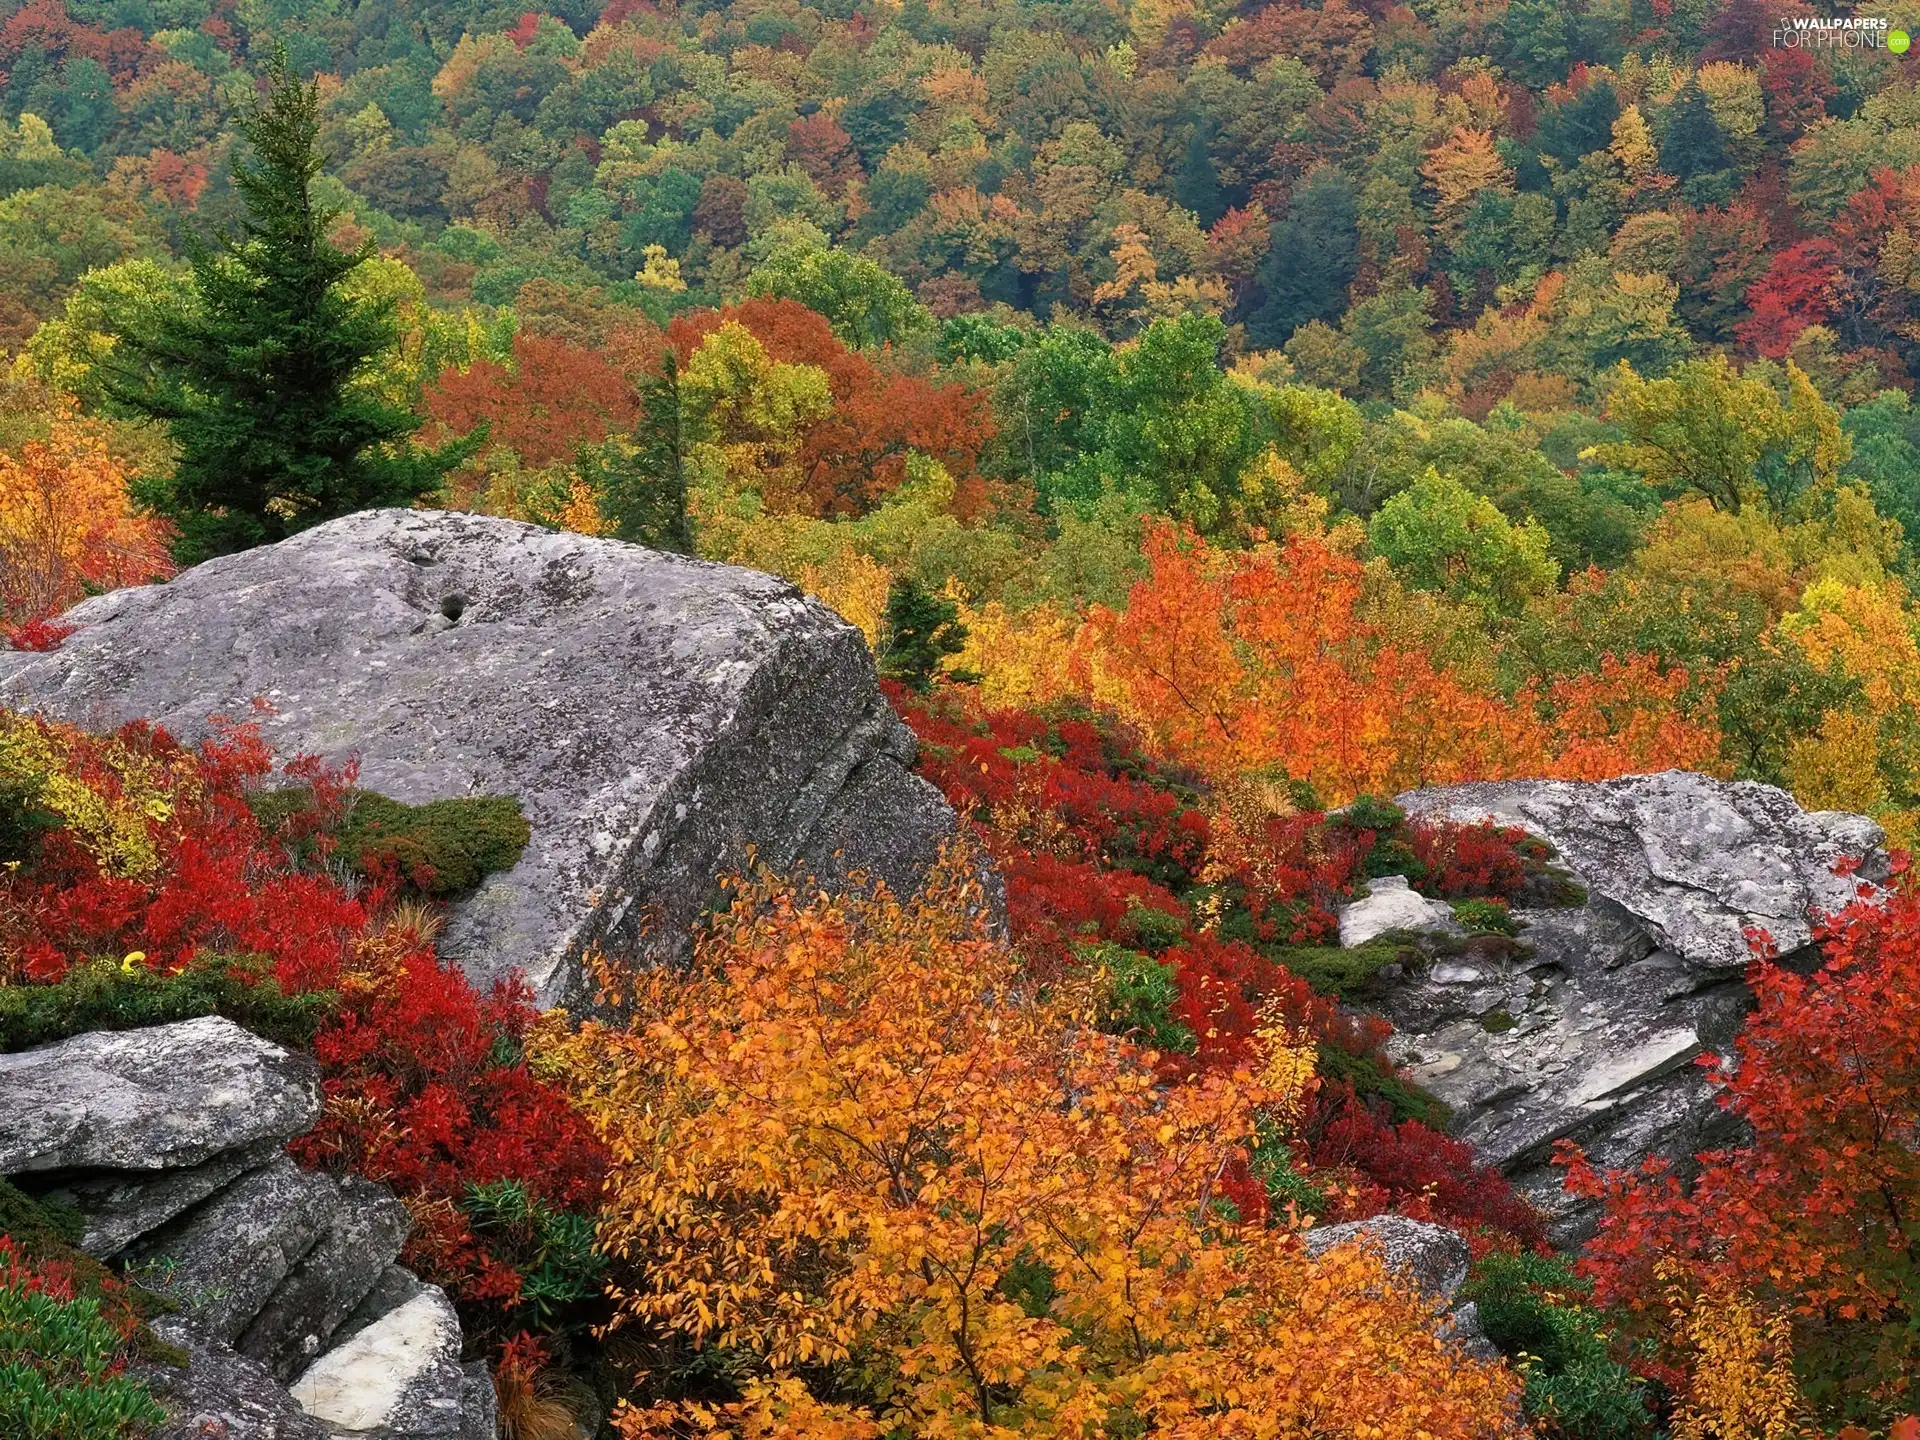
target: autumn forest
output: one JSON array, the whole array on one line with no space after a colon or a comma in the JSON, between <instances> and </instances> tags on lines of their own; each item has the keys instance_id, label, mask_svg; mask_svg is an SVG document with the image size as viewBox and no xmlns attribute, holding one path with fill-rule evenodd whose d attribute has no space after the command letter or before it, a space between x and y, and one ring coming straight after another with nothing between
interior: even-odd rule
<instances>
[{"instance_id":1,"label":"autumn forest","mask_svg":"<svg viewBox=\"0 0 1920 1440\"><path fill-rule=\"evenodd\" d=\"M604 1009L584 1018L476 987L434 949L452 854L366 826L348 774L266 751L243 724L188 747L149 727L102 736L0 711L0 1051L211 1009L315 1054L329 1102L294 1158L389 1184L413 1215L406 1263L454 1298L510 1438L1333 1437L1917 1440L1920 1417L1920 894L1904 870L1920 826L1920 73L1899 29L1840 32L1795 0L550 0L0 0L0 625L14 652L57 652L71 605L382 505L466 510L778 574L856 625L962 836L920 895L825 895L767 874L732 877L684 975L604 968ZM1576 1245L1455 1134L1365 1001L1392 948L1339 949L1340 914L1376 878L1403 875L1482 947L1525 946L1513 913L1564 881L1548 848L1515 829L1410 816L1392 796L1467 780L1609 778L1675 769L1782 787L1807 811L1852 811L1884 826L1893 877L1817 930L1821 958L1784 967L1757 934L1746 1028L1708 1070L1735 1137L1681 1169L1608 1170L1562 1140L1563 1183L1601 1218ZM44 1440L145 1436L156 1421L109 1360L141 1321L21 1239L0 1234L0 1392L0 1429ZM1393 1213L1466 1237L1484 1352L1436 1335L1432 1306L1362 1247L1309 1254L1311 1228ZM66 1370L6 1333L69 1306L119 1330ZM528 842L493 815L460 852L483 874Z\"/></svg>"}]
</instances>

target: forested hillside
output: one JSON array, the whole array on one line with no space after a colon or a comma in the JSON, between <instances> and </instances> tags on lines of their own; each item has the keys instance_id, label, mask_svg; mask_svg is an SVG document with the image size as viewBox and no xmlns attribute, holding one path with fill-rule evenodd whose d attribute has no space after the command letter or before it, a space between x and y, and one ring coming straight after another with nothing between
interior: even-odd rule
<instances>
[{"instance_id":1,"label":"forested hillside","mask_svg":"<svg viewBox=\"0 0 1920 1440\"><path fill-rule=\"evenodd\" d=\"M566 1190L520 1201L586 1255L592 1178L613 1165L600 1237L618 1281L605 1311L591 1254L557 1321L518 1288L548 1255L525 1214L491 1258L456 1214L433 1261L530 1417L536 1376L612 1317L671 1336L625 1365L628 1435L719 1433L710 1400L753 1435L1214 1434L1218 1414L1293 1406L1281 1434L1494 1434L1512 1376L1432 1358L1415 1307L1332 1305L1313 1349L1229 1283L1236 1264L1289 1305L1317 1283L1279 1240L1287 1217L1418 1213L1472 1234L1484 1297L1523 1293L1501 1338L1531 1416L1558 1436L1877 1435L1919 1405L1910 1242L1914 897L1828 938L1852 992L1770 972L1728 1101L1758 1140L1707 1165L1701 1201L1566 1159L1573 1184L1609 1211L1581 1282L1540 1254L1540 1223L1392 1067L1379 1029L1334 1003L1373 974L1329 967L1338 906L1398 864L1486 942L1545 870L1517 832L1420 827L1377 797L1466 779L1608 777L1678 767L1785 786L1806 809L1864 812L1909 847L1920 821L1920 60L1886 41L1815 43L1805 0L1219 0L557 0L0 0L0 620L15 650L57 649L73 602L381 504L464 508L781 573L861 627L938 783L1006 876L1016 957L989 950L947 911L767 897L701 943L715 981L692 998L652 992L633 1025L564 1035L497 997L500 1071L597 1131ZM960 1125L1046 1112L1058 1077L1005 1059L1077 1045L1089 1026L1165 1053L1088 1061L1110 1146L1084 1158L1089 1279L1037 1227L1071 1128L1007 1135L1006 1227L1059 1269L973 1284L1003 1381L921 1331L927 1260L860 1179L833 1182L765 1137L823 1103L763 997L866 994L876 972L897 985L871 1007L783 1000L790 1026L859 1058L958 1032L1007 1079L959 1086ZM794 1259L823 1235L711 1225L699 1212L713 1175L755 1176L745 1207L804 1202L876 1268L854 1296ZM715 1128L679 1180L632 1161L678 1143L650 1098L690 1081L736 1095L753 1065L765 1127ZM452 1216L464 1174L457 1147L426 1175L349 1107L326 1143ZM145 942L127 913L0 967L0 994ZM1101 1329L1136 1262L1214 1339ZM378 893L337 929L388 937L387 968L440 986L430 920L382 918ZM1388 1433L1307 1382L1343 1357L1428 1419ZM40 740L34 772L118 792L71 738ZM1247 1232L1173 1223L1160 1201L1195 1188ZM1018 1037L981 1012L980 975L1023 995ZM393 1054L327 1083L404 1093ZM108 860L32 884L94 897ZM517 1142L486 1184L519 1184L539 1168ZM876 1124L915 1127L919 1098L887 1094ZM288 993L349 984L281 961ZM1156 1199L1129 1187L1145 1154L1165 1165ZM1141 1074L1174 1096L1158 1133ZM231 775L192 791L242 803Z\"/></svg>"}]
</instances>

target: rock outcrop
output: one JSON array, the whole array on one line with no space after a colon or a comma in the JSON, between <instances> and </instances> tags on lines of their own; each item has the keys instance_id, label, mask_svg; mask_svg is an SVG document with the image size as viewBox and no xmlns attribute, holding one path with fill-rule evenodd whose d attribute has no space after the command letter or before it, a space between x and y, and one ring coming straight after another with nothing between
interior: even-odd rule
<instances>
[{"instance_id":1,"label":"rock outcrop","mask_svg":"<svg viewBox=\"0 0 1920 1440\"><path fill-rule=\"evenodd\" d=\"M1569 1245L1591 1231L1593 1209L1566 1196L1550 1159L1555 1140L1572 1138L1602 1167L1630 1168L1652 1153L1680 1162L1734 1134L1695 1059L1729 1046L1751 1005L1743 975L1751 931L1764 930L1790 961L1812 944L1811 920L1848 904L1859 879L1885 878L1880 827L1858 815L1804 812L1777 787L1671 772L1597 783L1545 781L1461 785L1397 797L1410 816L1516 825L1552 843L1562 865L1586 891L1585 903L1565 908L1516 907L1522 945L1469 945L1403 974L1365 1002L1396 1025L1396 1058L1454 1111L1453 1128L1548 1215L1555 1240ZM1859 866L1856 879L1834 873L1842 859Z\"/></svg>"},{"instance_id":2,"label":"rock outcrop","mask_svg":"<svg viewBox=\"0 0 1920 1440\"><path fill-rule=\"evenodd\" d=\"M462 1367L460 1326L447 1296L394 1264L410 1227L406 1208L386 1190L363 1179L307 1173L285 1156L285 1143L316 1120L321 1101L314 1064L219 1018L207 1018L123 1032L96 1032L0 1058L0 1173L30 1193L83 1215L82 1248L178 1306L152 1326L158 1338L189 1356L185 1367L142 1360L137 1373L171 1411L159 1440L494 1440L493 1385L483 1367Z\"/></svg>"},{"instance_id":3,"label":"rock outcrop","mask_svg":"<svg viewBox=\"0 0 1920 1440\"><path fill-rule=\"evenodd\" d=\"M544 1004L582 1000L579 956L590 947L658 961L681 958L718 875L757 858L838 883L857 870L911 890L955 824L944 799L909 769L915 741L879 695L868 650L856 629L785 582L764 574L466 513L382 510L334 520L279 544L210 561L158 586L120 590L82 603L64 618L79 629L55 653L0 653L0 703L99 729L146 717L191 740L217 715L255 720L276 752L359 760L359 783L407 803L486 793L518 796L534 832L522 860L453 908L441 947L482 981L522 970Z\"/></svg>"}]
</instances>

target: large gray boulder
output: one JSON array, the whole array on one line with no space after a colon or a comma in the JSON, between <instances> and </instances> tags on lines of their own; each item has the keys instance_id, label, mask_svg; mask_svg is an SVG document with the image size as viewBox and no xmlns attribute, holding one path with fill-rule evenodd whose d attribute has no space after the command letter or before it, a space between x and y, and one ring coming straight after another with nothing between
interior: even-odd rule
<instances>
[{"instance_id":1,"label":"large gray boulder","mask_svg":"<svg viewBox=\"0 0 1920 1440\"><path fill-rule=\"evenodd\" d=\"M370 1293L399 1254L412 1225L407 1208L384 1187L350 1175L334 1180L340 1204L330 1227L273 1292L236 1342L235 1349L266 1364L282 1381L288 1381L313 1362L336 1331Z\"/></svg>"},{"instance_id":2,"label":"large gray boulder","mask_svg":"<svg viewBox=\"0 0 1920 1440\"><path fill-rule=\"evenodd\" d=\"M153 1171L200 1165L227 1151L266 1141L283 1141L310 1128L320 1112L319 1074L313 1060L255 1036L222 1017L211 1016L126 1032L92 1032L31 1050L0 1055L0 1175L82 1169Z\"/></svg>"},{"instance_id":3,"label":"large gray boulder","mask_svg":"<svg viewBox=\"0 0 1920 1440\"><path fill-rule=\"evenodd\" d=\"M360 784L409 803L484 793L518 796L534 838L517 867L486 882L453 910L441 947L482 980L521 970L546 1004L586 998L578 960L591 947L654 961L680 959L719 874L757 860L840 883L854 870L911 890L955 824L944 799L908 770L915 742L878 693L871 659L857 630L785 582L763 574L468 513L383 510L333 520L277 545L209 561L160 586L124 589L82 603L64 618L80 628L55 653L0 653L0 702L98 729L145 717L188 739L204 734L211 716L254 717L278 752L359 760Z\"/></svg>"},{"instance_id":4,"label":"large gray boulder","mask_svg":"<svg viewBox=\"0 0 1920 1440\"><path fill-rule=\"evenodd\" d=\"M1393 1054L1417 1080L1453 1108L1453 1127L1547 1214L1555 1240L1572 1245L1591 1232L1595 1208L1564 1194L1561 1171L1550 1164L1554 1141L1571 1138L1601 1167L1633 1168L1651 1154L1685 1165L1695 1153L1736 1135L1696 1060L1729 1047L1752 1003L1743 976L1751 931L1764 930L1791 961L1810 952L1813 918L1848 904L1859 880L1886 877L1880 827L1861 816L1804 812L1777 787L1670 772L1597 783L1542 781L1472 784L1410 793L1397 798L1411 816L1515 825L1552 843L1562 865L1586 891L1585 903L1563 908L1516 906L1521 945L1493 938L1452 944L1429 965L1412 967L1366 1002L1394 1024ZM1859 865L1855 879L1834 873L1842 859Z\"/></svg>"},{"instance_id":5,"label":"large gray boulder","mask_svg":"<svg viewBox=\"0 0 1920 1440\"><path fill-rule=\"evenodd\" d=\"M336 1179L301 1169L284 1156L241 1178L183 1218L139 1240L126 1255L130 1271L141 1284L172 1301L221 1341L232 1345L298 1265L340 1221L346 1197ZM369 1287L390 1256L374 1267L366 1280ZM342 1317L358 1301L357 1295L341 1308Z\"/></svg>"}]
</instances>

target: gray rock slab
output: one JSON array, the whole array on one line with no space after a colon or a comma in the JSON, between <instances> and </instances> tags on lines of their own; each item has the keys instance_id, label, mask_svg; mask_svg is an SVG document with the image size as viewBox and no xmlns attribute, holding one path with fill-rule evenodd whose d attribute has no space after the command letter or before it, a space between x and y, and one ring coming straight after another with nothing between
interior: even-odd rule
<instances>
[{"instance_id":1,"label":"gray rock slab","mask_svg":"<svg viewBox=\"0 0 1920 1440\"><path fill-rule=\"evenodd\" d=\"M1445 955L1423 972L1407 971L1368 1002L1395 1026L1391 1056L1453 1110L1452 1127L1544 1214L1555 1242L1572 1247L1592 1232L1597 1207L1565 1194L1562 1170L1550 1164L1556 1140L1573 1140L1602 1168L1631 1169L1655 1154L1686 1170L1696 1152L1736 1138L1739 1126L1717 1105L1698 1059L1727 1051L1752 1002L1744 977L1748 928L1766 929L1786 954L1807 949L1814 919L1851 901L1857 882L1833 874L1836 860L1857 860L1861 878L1880 879L1888 872L1879 826L1859 816L1804 812L1775 787L1671 772L1598 783L1523 781L1457 786L1396 797L1410 815L1517 825L1553 843L1563 865L1589 892L1585 905L1558 909L1515 907L1525 951L1502 958Z\"/></svg>"},{"instance_id":2,"label":"gray rock slab","mask_svg":"<svg viewBox=\"0 0 1920 1440\"><path fill-rule=\"evenodd\" d=\"M401 1249L412 1224L405 1206L385 1188L357 1176L336 1178L339 1207L328 1230L276 1288L236 1342L235 1349L265 1364L281 1381L289 1381L317 1358L327 1341L370 1292Z\"/></svg>"},{"instance_id":3,"label":"gray rock slab","mask_svg":"<svg viewBox=\"0 0 1920 1440\"><path fill-rule=\"evenodd\" d=\"M333 1440L326 1426L303 1412L288 1392L258 1363L234 1352L185 1315L168 1315L152 1321L151 1328L159 1338L187 1353L189 1362L184 1368L148 1361L135 1361L130 1372L146 1384L169 1412L169 1418L148 1440Z\"/></svg>"},{"instance_id":4,"label":"gray rock slab","mask_svg":"<svg viewBox=\"0 0 1920 1440\"><path fill-rule=\"evenodd\" d=\"M484 1440L470 1431L477 1417L469 1377L460 1364L461 1332L451 1303L439 1288L431 1286L318 1358L291 1386L291 1393L308 1414L326 1424L334 1436L357 1440Z\"/></svg>"},{"instance_id":5,"label":"gray rock slab","mask_svg":"<svg viewBox=\"0 0 1920 1440\"><path fill-rule=\"evenodd\" d=\"M80 1211L87 1219L80 1247L97 1259L107 1260L135 1241L194 1207L243 1174L271 1162L282 1148L280 1140L268 1139L218 1155L194 1167L161 1173L115 1172L89 1175L68 1181L47 1192L45 1197Z\"/></svg>"},{"instance_id":6,"label":"gray rock slab","mask_svg":"<svg viewBox=\"0 0 1920 1440\"><path fill-rule=\"evenodd\" d=\"M1466 1241L1452 1229L1389 1213L1363 1220L1310 1229L1303 1239L1308 1253L1317 1257L1343 1245L1356 1245L1378 1251L1387 1269L1441 1304L1449 1302L1466 1280L1471 1257Z\"/></svg>"},{"instance_id":7,"label":"gray rock slab","mask_svg":"<svg viewBox=\"0 0 1920 1440\"><path fill-rule=\"evenodd\" d=\"M1885 879L1884 831L1867 817L1836 812L1805 812L1780 788L1754 782L1727 782L1691 772L1673 771L1601 782L1525 781L1478 783L1424 790L1396 798L1409 815L1517 825L1553 843L1565 864L1592 894L1613 901L1635 917L1662 946L1693 964L1739 970L1752 954L1745 934L1751 927L1766 930L1784 955L1811 943L1810 916L1840 909L1852 898L1855 882L1834 875L1833 866L1842 856L1866 860L1860 878Z\"/></svg>"},{"instance_id":8,"label":"gray rock slab","mask_svg":"<svg viewBox=\"0 0 1920 1440\"><path fill-rule=\"evenodd\" d=\"M90 1033L28 1051L0 1055L0 1174L76 1169L158 1170L196 1166L223 1152L267 1140L284 1140L309 1128L320 1113L320 1092L315 1062L255 1036L222 1017L212 1016L130 1031Z\"/></svg>"},{"instance_id":9,"label":"gray rock slab","mask_svg":"<svg viewBox=\"0 0 1920 1440\"><path fill-rule=\"evenodd\" d=\"M178 1221L139 1240L126 1254L129 1270L144 1285L173 1300L218 1340L231 1345L263 1310L272 1294L339 1221L343 1205L341 1186L333 1178L304 1171L283 1155L266 1167L245 1176Z\"/></svg>"},{"instance_id":10,"label":"gray rock slab","mask_svg":"<svg viewBox=\"0 0 1920 1440\"><path fill-rule=\"evenodd\" d=\"M381 1272L368 1292L328 1338L325 1348L331 1349L430 1288L410 1271L396 1264L388 1264Z\"/></svg>"},{"instance_id":11,"label":"gray rock slab","mask_svg":"<svg viewBox=\"0 0 1920 1440\"><path fill-rule=\"evenodd\" d=\"M774 576L488 517L451 512L383 510L333 520L274 546L212 560L160 586L124 589L84 602L65 617L80 629L54 653L0 655L0 702L100 729L140 716L194 739L215 715L249 715L256 698L274 707L260 727L277 752L360 760L360 783L408 803L483 793L518 796L534 828L525 856L454 907L441 946L483 981L520 969L544 1003L583 1001L579 957L592 947L647 961L678 961L719 874L742 867L749 852L778 869L799 867L836 886L855 870L909 891L955 822L943 799L907 768L914 740L885 704L858 631Z\"/></svg>"}]
</instances>

